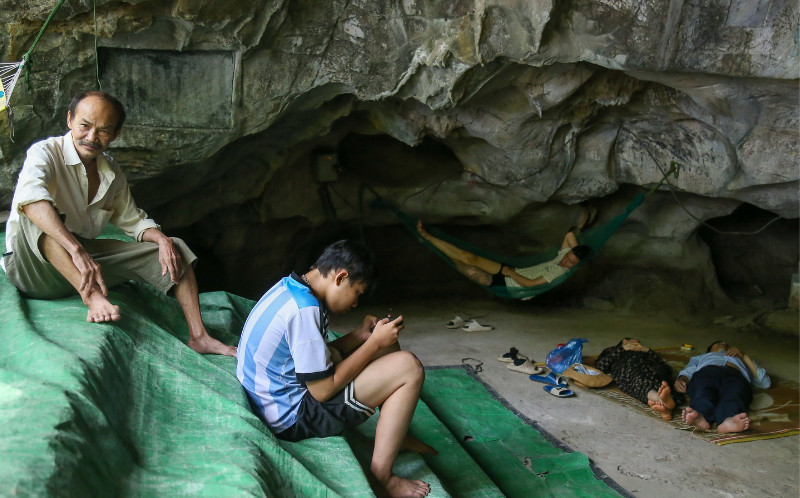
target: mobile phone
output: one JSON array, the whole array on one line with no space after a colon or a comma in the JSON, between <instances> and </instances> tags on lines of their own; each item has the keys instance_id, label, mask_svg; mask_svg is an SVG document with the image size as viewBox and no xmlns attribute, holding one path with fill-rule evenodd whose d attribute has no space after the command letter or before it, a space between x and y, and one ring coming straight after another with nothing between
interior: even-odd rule
<instances>
[{"instance_id":1,"label":"mobile phone","mask_svg":"<svg viewBox=\"0 0 800 498\"><path fill-rule=\"evenodd\" d=\"M385 318L391 321L397 320L395 319L397 318L393 319L391 316L387 316L383 318ZM372 333L374 330L375 326L372 326L370 329L370 333ZM404 322L400 321L395 324L397 325L402 325L403 323Z\"/></svg>"}]
</instances>

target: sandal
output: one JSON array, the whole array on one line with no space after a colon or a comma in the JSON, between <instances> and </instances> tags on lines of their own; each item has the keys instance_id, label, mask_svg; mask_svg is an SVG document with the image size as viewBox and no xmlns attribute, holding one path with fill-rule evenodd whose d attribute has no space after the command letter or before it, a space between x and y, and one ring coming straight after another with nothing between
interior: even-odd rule
<instances>
[{"instance_id":1,"label":"sandal","mask_svg":"<svg viewBox=\"0 0 800 498\"><path fill-rule=\"evenodd\" d=\"M551 372L546 375L539 375L533 374L528 376L530 380L540 382L551 385L556 385L567 386L567 380L559 374L553 373L555 372Z\"/></svg>"},{"instance_id":2,"label":"sandal","mask_svg":"<svg viewBox=\"0 0 800 498\"><path fill-rule=\"evenodd\" d=\"M464 324L461 328L462 330L470 332L487 331L493 330L495 328L492 326L488 326L482 325L473 319Z\"/></svg>"},{"instance_id":3,"label":"sandal","mask_svg":"<svg viewBox=\"0 0 800 498\"><path fill-rule=\"evenodd\" d=\"M574 396L574 394L571 390L567 388L562 386L550 385L546 385L542 387L548 393L557 397L567 397Z\"/></svg>"},{"instance_id":4,"label":"sandal","mask_svg":"<svg viewBox=\"0 0 800 498\"><path fill-rule=\"evenodd\" d=\"M520 353L515 347L511 347L509 351L500 356L499 355L496 360L507 363L512 363L516 359L529 359L526 355Z\"/></svg>"},{"instance_id":5,"label":"sandal","mask_svg":"<svg viewBox=\"0 0 800 498\"><path fill-rule=\"evenodd\" d=\"M522 373L531 375L532 374L536 375L541 374L544 370L542 367L537 365L528 359L520 359L512 362L507 365L508 370L516 371Z\"/></svg>"},{"instance_id":6,"label":"sandal","mask_svg":"<svg viewBox=\"0 0 800 498\"><path fill-rule=\"evenodd\" d=\"M465 320L458 316L456 316L446 324L446 327L452 329L460 328L464 326L466 322L465 321Z\"/></svg>"}]
</instances>

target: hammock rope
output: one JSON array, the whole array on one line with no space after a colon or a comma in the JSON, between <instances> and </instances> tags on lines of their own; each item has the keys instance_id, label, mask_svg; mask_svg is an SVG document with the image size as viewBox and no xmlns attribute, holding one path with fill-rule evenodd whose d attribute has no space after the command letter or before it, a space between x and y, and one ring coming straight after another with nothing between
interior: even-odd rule
<instances>
[{"instance_id":1,"label":"hammock rope","mask_svg":"<svg viewBox=\"0 0 800 498\"><path fill-rule=\"evenodd\" d=\"M661 181L644 194L637 194L620 214L606 222L583 231L577 237L580 244L590 246L592 253L567 272L549 283L531 287L480 286L498 297L512 299L529 299L557 287L571 276L598 252L634 210L638 207L665 182L669 174L677 178L679 171L679 165L673 161ZM555 258L560 249L560 245L535 254L522 257L501 256L459 239L433 227L426 227L427 231L434 236L481 257L519 268L529 267L549 261ZM371 188L364 185L376 198L373 205L391 210L398 219L423 245L443 259L452 267L457 269L456 264L446 255L419 234L417 230L417 219L388 203Z\"/></svg>"},{"instance_id":2,"label":"hammock rope","mask_svg":"<svg viewBox=\"0 0 800 498\"><path fill-rule=\"evenodd\" d=\"M29 79L30 69L32 65L31 55L46 29L65 0L59 0L53 9L37 35L28 51L22 56L22 60L9 63L0 63L0 112L7 109L7 115L9 122L11 140L13 141L14 133L12 108L10 99L16 86L23 69L25 72L25 81L28 88L31 88Z\"/></svg>"},{"instance_id":3,"label":"hammock rope","mask_svg":"<svg viewBox=\"0 0 800 498\"><path fill-rule=\"evenodd\" d=\"M65 0L59 0L40 29L31 46L18 62L4 63L0 62L0 112L7 109L12 142L14 133L13 128L13 115L10 99L22 72L25 71L25 81L27 88L31 88L29 76L33 62L31 58L34 49ZM102 91L99 73L97 16L96 11L96 0L93 0L94 38L95 62L95 72L97 88Z\"/></svg>"},{"instance_id":4,"label":"hammock rope","mask_svg":"<svg viewBox=\"0 0 800 498\"><path fill-rule=\"evenodd\" d=\"M31 57L34 50L47 28L64 2L66 0L59 0L42 26L28 51L23 54L21 61L6 63L0 63L0 76L2 76L2 87L0 87L0 111L8 107L10 111L10 98L22 71L25 70L25 79L26 85L30 90L31 86L29 78L31 69L33 65ZM94 39L95 61L95 73L98 89L102 90L99 75L99 63L97 55L98 49L97 41L98 35L96 8L96 0L93 1Z\"/></svg>"},{"instance_id":5,"label":"hammock rope","mask_svg":"<svg viewBox=\"0 0 800 498\"><path fill-rule=\"evenodd\" d=\"M0 112L8 107L9 107L9 100L19 78L24 61L19 62L9 63L0 63Z\"/></svg>"},{"instance_id":6,"label":"hammock rope","mask_svg":"<svg viewBox=\"0 0 800 498\"><path fill-rule=\"evenodd\" d=\"M23 66L26 68L25 81L28 88L30 88L29 76L32 63L30 59L32 53L49 24L52 20L59 9L64 2L64 0L59 0L41 28L30 48L23 56L20 65L21 70Z\"/></svg>"}]
</instances>

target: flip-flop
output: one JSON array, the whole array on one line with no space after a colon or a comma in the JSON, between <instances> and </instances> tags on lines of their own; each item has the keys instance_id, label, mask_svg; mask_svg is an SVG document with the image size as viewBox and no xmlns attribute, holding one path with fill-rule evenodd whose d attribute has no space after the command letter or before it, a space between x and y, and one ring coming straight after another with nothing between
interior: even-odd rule
<instances>
[{"instance_id":1,"label":"flip-flop","mask_svg":"<svg viewBox=\"0 0 800 498\"><path fill-rule=\"evenodd\" d=\"M515 371L526 374L532 374L536 375L540 374L545 370L539 366L527 359L525 360L520 360L519 363L513 362L506 365L509 370Z\"/></svg>"},{"instance_id":2,"label":"flip-flop","mask_svg":"<svg viewBox=\"0 0 800 498\"><path fill-rule=\"evenodd\" d=\"M574 394L571 390L567 388L562 386L550 385L546 385L542 387L548 393L557 397L567 397L574 396Z\"/></svg>"},{"instance_id":3,"label":"flip-flop","mask_svg":"<svg viewBox=\"0 0 800 498\"><path fill-rule=\"evenodd\" d=\"M526 360L529 358L525 355L520 353L515 347L511 347L509 351L500 356L498 356L496 360L507 363L512 363L516 359L521 359Z\"/></svg>"},{"instance_id":4,"label":"flip-flop","mask_svg":"<svg viewBox=\"0 0 800 498\"><path fill-rule=\"evenodd\" d=\"M456 316L446 324L446 327L452 329L460 328L466 324L465 320L458 316Z\"/></svg>"},{"instance_id":5,"label":"flip-flop","mask_svg":"<svg viewBox=\"0 0 800 498\"><path fill-rule=\"evenodd\" d=\"M492 326L488 326L482 325L473 319L464 324L461 328L462 330L470 332L487 331L493 330L495 328Z\"/></svg>"},{"instance_id":6,"label":"flip-flop","mask_svg":"<svg viewBox=\"0 0 800 498\"><path fill-rule=\"evenodd\" d=\"M533 381L541 382L546 384L566 386L568 381L561 376L552 372L545 375L537 375L535 374L529 375L529 379Z\"/></svg>"}]
</instances>

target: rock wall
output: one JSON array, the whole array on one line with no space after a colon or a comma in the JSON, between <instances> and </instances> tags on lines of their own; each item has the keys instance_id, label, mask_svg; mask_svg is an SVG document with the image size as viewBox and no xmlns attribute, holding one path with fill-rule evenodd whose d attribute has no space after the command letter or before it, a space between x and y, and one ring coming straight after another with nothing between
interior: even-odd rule
<instances>
[{"instance_id":1,"label":"rock wall","mask_svg":"<svg viewBox=\"0 0 800 498\"><path fill-rule=\"evenodd\" d=\"M673 193L654 194L595 260L592 279L565 288L579 295L591 292L629 307L643 302L648 275L659 275L661 292L674 296L677 309L724 303L709 249L696 230L707 220L731 214L742 202L791 220L798 217L798 3L789 1L699 0L580 1L297 1L97 1L97 51L91 1L66 0L33 52L29 89L21 81L12 97L14 142L5 116L0 121L0 202L8 205L26 148L37 139L64 132L65 108L73 92L96 87L97 74L103 89L122 97L130 118L113 151L134 184L137 201L169 231L185 236L220 272L208 277L215 284L253 297L295 264L303 264L322 242L346 234L391 234L395 244L381 243L379 253L394 262L422 251L385 213L366 211L357 199L364 182L411 213L508 252L525 252L556 243L586 205L598 211L598 222L613 217L632 195L657 183L673 161L681 165L680 177L671 180ZM21 60L52 8L53 2L0 0L0 53L4 62ZM469 293L460 278L427 259L425 267L387 273L404 283L393 292L435 288ZM323 154L337 159L335 171L319 165ZM797 223L793 221L781 240L796 241ZM480 239L486 229L498 239Z\"/></svg>"}]
</instances>

